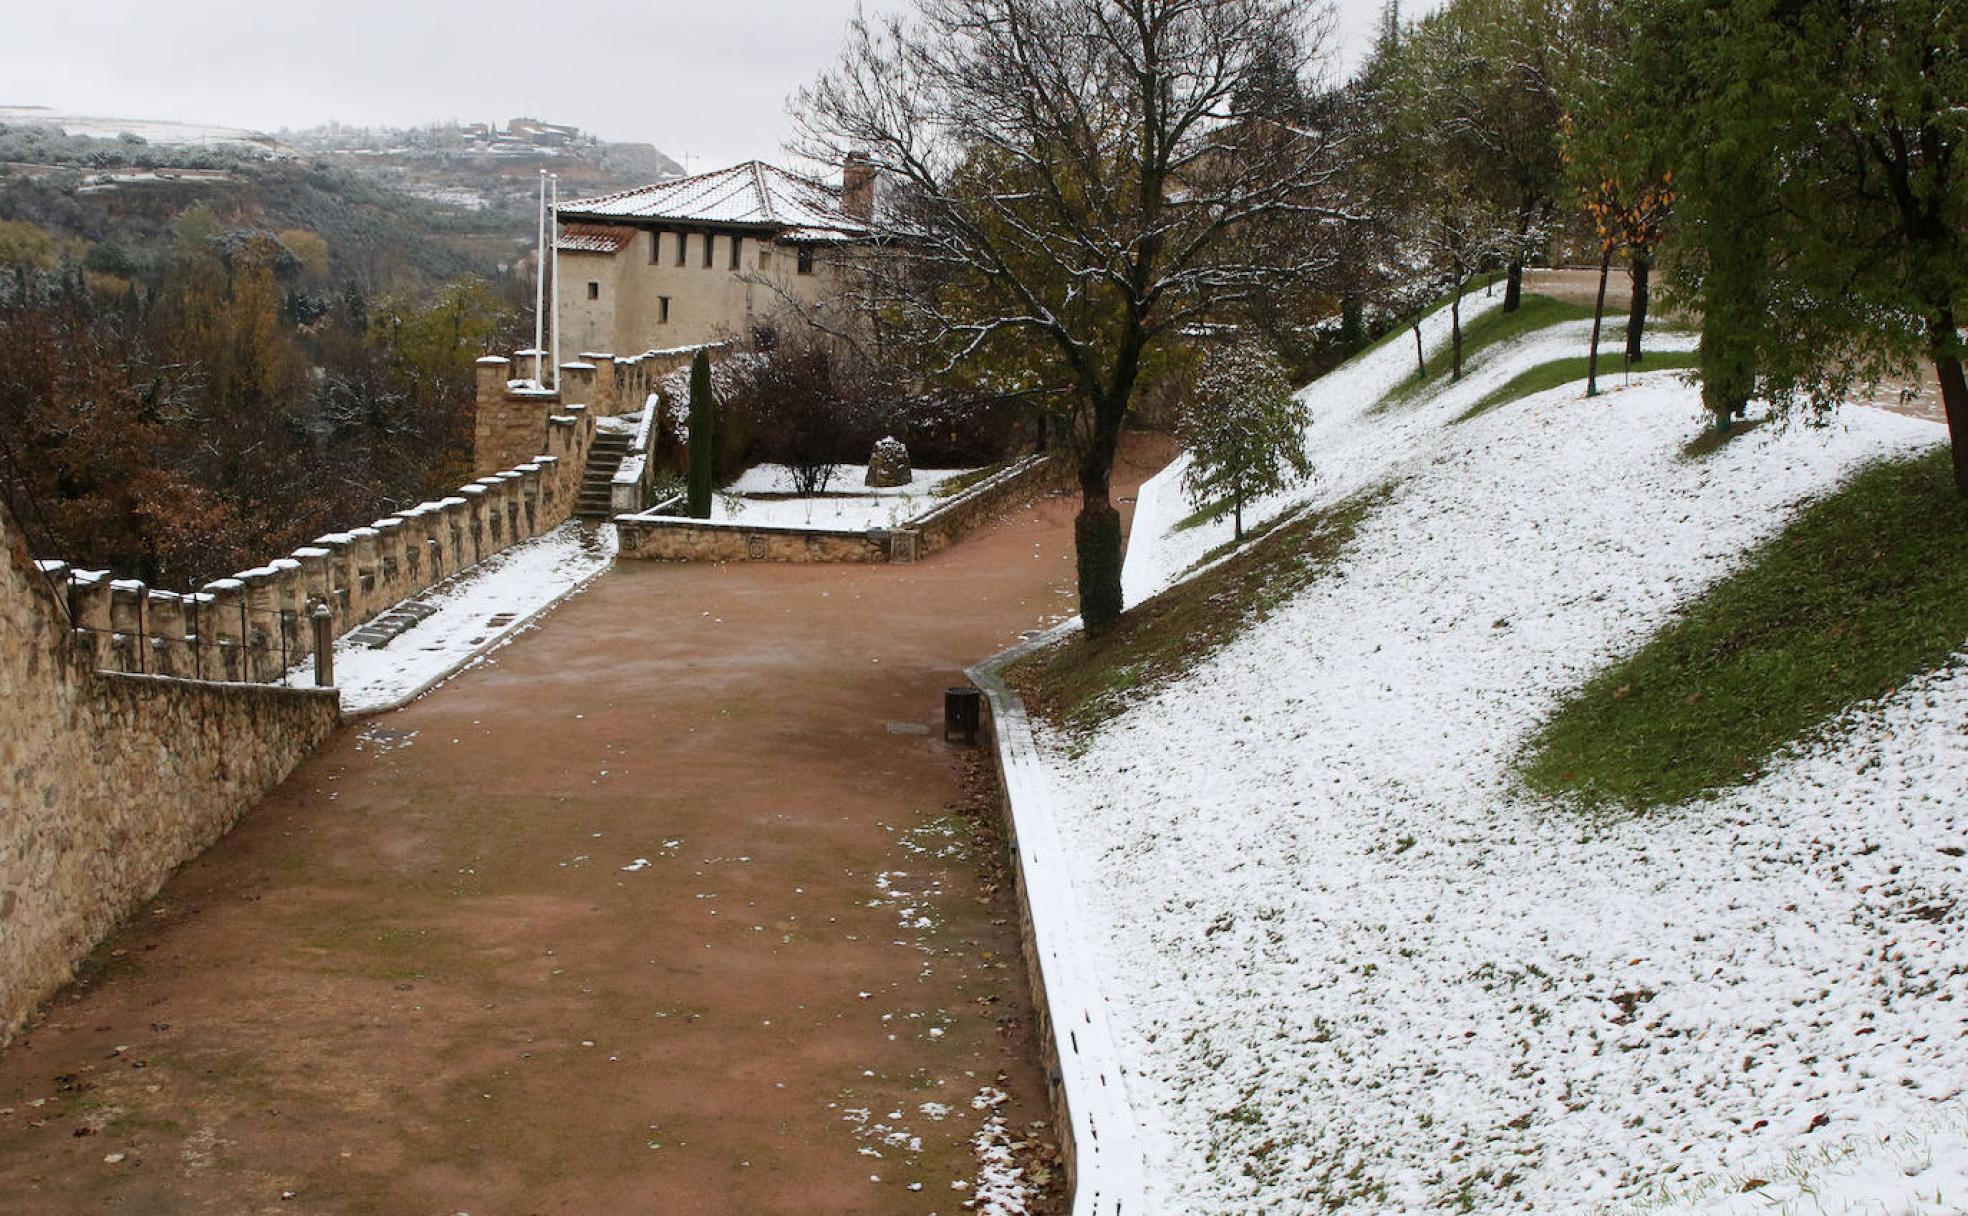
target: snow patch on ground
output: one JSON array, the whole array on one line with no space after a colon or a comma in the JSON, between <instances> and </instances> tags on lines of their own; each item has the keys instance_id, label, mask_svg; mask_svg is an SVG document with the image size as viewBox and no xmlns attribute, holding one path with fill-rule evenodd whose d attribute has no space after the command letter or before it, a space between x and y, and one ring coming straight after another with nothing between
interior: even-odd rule
<instances>
[{"instance_id":1,"label":"snow patch on ground","mask_svg":"<svg viewBox=\"0 0 1968 1216\"><path fill-rule=\"evenodd\" d=\"M571 521L551 531L498 552L420 598L438 611L398 636L382 649L372 649L345 636L337 641L334 655L336 685L341 689L344 714L359 714L391 706L450 674L524 628L535 615L607 569L615 555L616 539L613 526L596 528Z\"/></svg>"},{"instance_id":2,"label":"snow patch on ground","mask_svg":"<svg viewBox=\"0 0 1968 1216\"><path fill-rule=\"evenodd\" d=\"M1960 892L1968 882L1968 649L1956 665L1851 713L1838 736L1783 759L1754 787L1637 819L1590 818L1519 798L1508 764L1565 692L1649 635L1810 499L1874 458L1918 451L1943 437L1932 424L1853 407L1826 429L1762 426L1696 463L1678 453L1702 423L1698 393L1669 372L1644 376L1589 403L1567 387L1449 426L1480 395L1575 340L1561 327L1504 352L1434 399L1369 416L1412 348L1383 350L1308 390L1323 476L1295 500L1330 503L1363 486L1398 482L1331 574L1192 672L1112 722L1076 756L1056 736L1044 739L1095 963L1130 1075L1156 1208L1168 1212L1592 1211L1749 1176L1777 1179L1797 1154L1859 1148L1847 1211L1962 1210L1872 1206L1870 1149L1963 1097L1968 971ZM1201 529L1141 537L1130 557L1130 598L1167 581L1220 539ZM1960 1157L1947 1133L1928 1176L1958 1206ZM1713 1195L1672 1211L1734 1213L1753 1200Z\"/></svg>"}]
</instances>

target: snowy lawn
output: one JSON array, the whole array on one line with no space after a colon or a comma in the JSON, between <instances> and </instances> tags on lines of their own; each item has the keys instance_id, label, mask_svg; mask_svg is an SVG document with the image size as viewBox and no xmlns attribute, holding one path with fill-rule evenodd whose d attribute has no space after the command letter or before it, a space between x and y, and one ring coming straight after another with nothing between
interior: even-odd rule
<instances>
[{"instance_id":1,"label":"snowy lawn","mask_svg":"<svg viewBox=\"0 0 1968 1216\"><path fill-rule=\"evenodd\" d=\"M1557 702L1613 658L1636 647L1796 510L1874 458L1915 452L1943 438L1935 425L1855 407L1824 431L1763 425L1696 463L1679 454L1701 423L1698 394L1671 374L1644 376L1590 403L1563 387L1449 426L1487 391L1585 341L1575 322L1501 350L1459 383L1373 418L1365 412L1412 364L1388 346L1309 389L1320 481L1265 510L1337 502L1366 486L1397 482L1328 572L1262 622L1086 739L1044 736L1090 945L1130 1076L1157 1211L1186 1213L1651 1210L1674 1193L1677 1212L1817 1211L1791 1178L1814 1161L1845 1212L1961 1211L1968 1150L1959 1106L1968 1077L1968 954L1959 892L1968 881L1968 659L1856 711L1835 741L1780 758L1754 786L1635 819L1590 815L1524 797L1510 764ZM1131 601L1164 585L1228 536L1228 520L1175 532L1186 506L1168 495L1180 470L1162 476L1127 558Z\"/></svg>"},{"instance_id":2,"label":"snowy lawn","mask_svg":"<svg viewBox=\"0 0 1968 1216\"><path fill-rule=\"evenodd\" d=\"M714 522L846 531L898 527L938 504L935 488L972 470L915 470L907 486L864 487L865 465L837 465L825 494L794 498L792 472L779 465L758 465L747 471L714 498L711 517Z\"/></svg>"},{"instance_id":3,"label":"snowy lawn","mask_svg":"<svg viewBox=\"0 0 1968 1216\"><path fill-rule=\"evenodd\" d=\"M526 627L532 618L609 568L615 553L615 529L611 526L596 528L571 521L551 531L502 550L419 598L439 610L377 650L344 637L335 644L335 672L344 714L360 714L390 707L423 691ZM312 680L303 674L298 683Z\"/></svg>"}]
</instances>

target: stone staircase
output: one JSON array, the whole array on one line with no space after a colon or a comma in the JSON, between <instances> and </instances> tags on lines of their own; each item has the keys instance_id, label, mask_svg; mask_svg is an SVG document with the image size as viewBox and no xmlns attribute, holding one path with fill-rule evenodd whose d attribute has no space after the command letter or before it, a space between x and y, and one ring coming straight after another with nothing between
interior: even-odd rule
<instances>
[{"instance_id":1,"label":"stone staircase","mask_svg":"<svg viewBox=\"0 0 1968 1216\"><path fill-rule=\"evenodd\" d=\"M611 489L612 479L632 446L633 436L626 432L601 431L596 434L590 447L574 513L579 518L605 520L611 516Z\"/></svg>"}]
</instances>

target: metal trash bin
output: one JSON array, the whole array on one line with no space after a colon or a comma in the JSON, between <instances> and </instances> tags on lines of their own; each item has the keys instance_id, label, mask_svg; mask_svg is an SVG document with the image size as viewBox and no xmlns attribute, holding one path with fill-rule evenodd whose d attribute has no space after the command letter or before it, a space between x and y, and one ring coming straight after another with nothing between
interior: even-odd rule
<instances>
[{"instance_id":1,"label":"metal trash bin","mask_svg":"<svg viewBox=\"0 0 1968 1216\"><path fill-rule=\"evenodd\" d=\"M974 747L978 742L981 718L981 691L973 686L947 687L945 694L945 710L944 741L951 742L953 733L958 736L957 742Z\"/></svg>"}]
</instances>

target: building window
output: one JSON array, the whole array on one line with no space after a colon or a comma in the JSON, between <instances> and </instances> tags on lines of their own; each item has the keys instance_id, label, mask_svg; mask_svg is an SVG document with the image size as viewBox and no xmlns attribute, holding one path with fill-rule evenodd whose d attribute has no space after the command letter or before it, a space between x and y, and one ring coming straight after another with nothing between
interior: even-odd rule
<instances>
[{"instance_id":1,"label":"building window","mask_svg":"<svg viewBox=\"0 0 1968 1216\"><path fill-rule=\"evenodd\" d=\"M761 242L758 251L758 265L761 271L771 266L772 251L765 243Z\"/></svg>"},{"instance_id":2,"label":"building window","mask_svg":"<svg viewBox=\"0 0 1968 1216\"><path fill-rule=\"evenodd\" d=\"M596 281L589 281L587 284L587 299L591 301L598 300L600 292L600 284Z\"/></svg>"},{"instance_id":3,"label":"building window","mask_svg":"<svg viewBox=\"0 0 1968 1216\"><path fill-rule=\"evenodd\" d=\"M707 268L712 268L714 264L714 253L715 239L714 234L708 232L703 235L702 242L702 267Z\"/></svg>"},{"instance_id":4,"label":"building window","mask_svg":"<svg viewBox=\"0 0 1968 1216\"><path fill-rule=\"evenodd\" d=\"M730 237L729 260L729 269L734 271L741 270L742 237L736 233Z\"/></svg>"},{"instance_id":5,"label":"building window","mask_svg":"<svg viewBox=\"0 0 1968 1216\"><path fill-rule=\"evenodd\" d=\"M652 266L660 263L663 231L659 229L650 230L649 262Z\"/></svg>"},{"instance_id":6,"label":"building window","mask_svg":"<svg viewBox=\"0 0 1968 1216\"><path fill-rule=\"evenodd\" d=\"M814 273L814 248L810 245L800 245L797 250L797 272L802 275L808 275Z\"/></svg>"},{"instance_id":7,"label":"building window","mask_svg":"<svg viewBox=\"0 0 1968 1216\"><path fill-rule=\"evenodd\" d=\"M681 267L686 265L688 232L678 230L675 260L675 266Z\"/></svg>"},{"instance_id":8,"label":"building window","mask_svg":"<svg viewBox=\"0 0 1968 1216\"><path fill-rule=\"evenodd\" d=\"M670 319L670 296L659 296L658 302L659 306L659 324L667 324Z\"/></svg>"}]
</instances>

